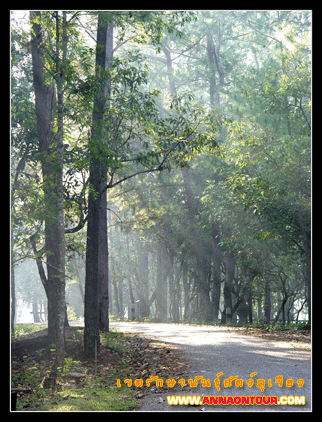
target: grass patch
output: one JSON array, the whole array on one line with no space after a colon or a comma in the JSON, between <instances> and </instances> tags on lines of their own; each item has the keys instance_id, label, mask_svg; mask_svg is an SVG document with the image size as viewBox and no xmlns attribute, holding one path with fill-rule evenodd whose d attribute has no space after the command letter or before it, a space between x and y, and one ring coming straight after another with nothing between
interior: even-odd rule
<instances>
[{"instance_id":1,"label":"grass patch","mask_svg":"<svg viewBox=\"0 0 322 422\"><path fill-rule=\"evenodd\" d=\"M261 328L268 329L285 331L290 330L300 330L308 326L308 321L285 323L281 321L277 321L276 323L270 324L266 324L262 322L256 321L254 323L250 324L246 324L246 326L254 328Z\"/></svg>"},{"instance_id":2,"label":"grass patch","mask_svg":"<svg viewBox=\"0 0 322 422\"><path fill-rule=\"evenodd\" d=\"M22 335L32 332L28 326L20 326L19 336L12 345L12 368L11 377L12 387L22 389L18 394L16 411L128 411L138 407L139 402L135 391L124 385L120 389L116 385L116 379L121 378L126 378L128 370L128 359L135 358L134 354L135 346L123 333L113 331L101 334L101 350L97 367L92 359L85 355L83 351L83 331L76 327L67 328L66 343L66 353L64 369L57 381L57 387L54 392L50 389L41 388L42 381L48 374L52 365L52 357L45 353L45 345L44 341L46 333L34 339L27 339ZM73 373L84 374L82 378L73 378Z\"/></svg>"},{"instance_id":3,"label":"grass patch","mask_svg":"<svg viewBox=\"0 0 322 422\"><path fill-rule=\"evenodd\" d=\"M133 391L129 391L129 389L114 387L100 388L91 387L78 389L70 388L64 388L63 391L52 394L47 394L41 397L34 397L32 401L20 401L17 405L17 410L32 411L125 411L132 410L138 407L138 403Z\"/></svg>"},{"instance_id":4,"label":"grass patch","mask_svg":"<svg viewBox=\"0 0 322 422\"><path fill-rule=\"evenodd\" d=\"M115 350L116 352L123 353L126 351L127 342L122 333L117 330L113 329L112 328L109 332L101 334L101 343Z\"/></svg>"},{"instance_id":5,"label":"grass patch","mask_svg":"<svg viewBox=\"0 0 322 422\"><path fill-rule=\"evenodd\" d=\"M13 338L17 338L24 335L34 332L42 330L47 327L47 324L41 324L37 325L31 324L18 324L14 326L14 336L11 337Z\"/></svg>"}]
</instances>

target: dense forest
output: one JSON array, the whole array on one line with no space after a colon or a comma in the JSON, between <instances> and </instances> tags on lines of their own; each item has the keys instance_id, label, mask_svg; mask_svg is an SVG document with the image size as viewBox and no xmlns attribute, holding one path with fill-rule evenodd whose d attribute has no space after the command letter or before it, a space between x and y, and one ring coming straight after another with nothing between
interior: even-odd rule
<instances>
[{"instance_id":1,"label":"dense forest","mask_svg":"<svg viewBox=\"0 0 322 422\"><path fill-rule=\"evenodd\" d=\"M311 11L208 11L41 11L11 13L11 257L12 328L21 307L30 305L35 322L48 321L49 345L56 344L56 360L53 371L62 365L64 349L63 332L68 319L85 318L85 350L91 354L99 345L99 332L109 329L109 317L169 322L254 323L276 324L311 319Z\"/></svg>"}]
</instances>

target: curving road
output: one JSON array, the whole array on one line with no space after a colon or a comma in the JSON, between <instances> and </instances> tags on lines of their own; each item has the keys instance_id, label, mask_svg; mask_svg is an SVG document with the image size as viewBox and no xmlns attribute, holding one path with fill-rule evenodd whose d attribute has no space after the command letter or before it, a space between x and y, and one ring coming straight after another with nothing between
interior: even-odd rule
<instances>
[{"instance_id":1,"label":"curving road","mask_svg":"<svg viewBox=\"0 0 322 422\"><path fill-rule=\"evenodd\" d=\"M199 406L177 405L168 406L166 396L171 394L171 389L160 394L151 393L148 398L143 399L143 404L139 411L276 411L311 411L311 353L298 347L293 343L273 341L249 335L244 335L226 327L201 325L124 322L111 322L110 327L125 332L137 333L143 336L153 337L161 341L172 343L178 346L188 359L190 363L190 379L199 376L210 380L211 387L203 387L199 385L189 394L194 395L263 396L305 396L306 400L305 405L237 405L205 405ZM243 387L236 387L233 379L231 387L224 387L224 379L236 376L243 381ZM220 372L224 373L219 378L221 382L219 392L214 385L214 380ZM257 379L265 379L265 389L263 393L257 385ZM255 384L250 388L246 382L254 372L258 373L252 376ZM279 387L275 377L283 375L283 385ZM292 387L286 386L286 381L291 379L295 382ZM305 384L300 388L296 381L303 379ZM179 392L173 392L175 396Z\"/></svg>"}]
</instances>

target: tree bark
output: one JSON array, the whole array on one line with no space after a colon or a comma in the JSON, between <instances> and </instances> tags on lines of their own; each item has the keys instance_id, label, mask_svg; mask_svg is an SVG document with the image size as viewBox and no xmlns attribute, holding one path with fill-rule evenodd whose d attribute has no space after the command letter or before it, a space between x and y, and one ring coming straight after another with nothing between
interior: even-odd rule
<instances>
[{"instance_id":1,"label":"tree bark","mask_svg":"<svg viewBox=\"0 0 322 422\"><path fill-rule=\"evenodd\" d=\"M179 313L179 296L178 291L177 280L175 280L174 269L174 254L173 250L169 250L171 251L168 251L169 273L169 289L170 305L169 314L170 312L170 317L174 323L178 323L180 318Z\"/></svg>"},{"instance_id":2,"label":"tree bark","mask_svg":"<svg viewBox=\"0 0 322 422\"><path fill-rule=\"evenodd\" d=\"M11 334L14 338L15 332L14 324L15 322L16 308L16 304L15 285L15 274L14 270L13 257L14 253L13 252L13 247L11 250Z\"/></svg>"},{"instance_id":3,"label":"tree bark","mask_svg":"<svg viewBox=\"0 0 322 422\"><path fill-rule=\"evenodd\" d=\"M164 260L165 262L165 248L163 243L159 242L157 246L157 265L156 288L156 316L158 320L165 322L167 319L167 279L165 275Z\"/></svg>"},{"instance_id":4,"label":"tree bark","mask_svg":"<svg viewBox=\"0 0 322 422\"><path fill-rule=\"evenodd\" d=\"M98 272L98 277L99 289L98 293L99 313L99 327L101 331L109 331L109 304L108 281L108 271L109 273L108 264L108 242L107 219L107 191L104 189L107 184L107 171L106 167L102 165L101 180L100 193L101 191L101 197L99 213L99 239ZM106 70L110 69L112 65L113 55L113 23L108 21L106 31L106 49L105 66ZM111 86L110 78L106 84L106 91L105 96L110 94ZM109 100L106 100L106 105L108 105Z\"/></svg>"},{"instance_id":5,"label":"tree bark","mask_svg":"<svg viewBox=\"0 0 322 422\"><path fill-rule=\"evenodd\" d=\"M220 298L221 278L220 266L221 260L221 249L219 245L220 241L219 226L218 224L212 221L211 224L211 228L213 256L213 264L212 273L213 279L212 302L212 314L211 319L218 319Z\"/></svg>"},{"instance_id":6,"label":"tree bark","mask_svg":"<svg viewBox=\"0 0 322 422\"><path fill-rule=\"evenodd\" d=\"M214 56L214 46L212 36L208 31L207 33L207 52L209 64L209 84L210 102L211 106L219 106L219 94L216 81L215 61Z\"/></svg>"},{"instance_id":7,"label":"tree bark","mask_svg":"<svg viewBox=\"0 0 322 422\"><path fill-rule=\"evenodd\" d=\"M44 197L46 208L45 219L45 244L47 267L47 287L46 291L48 302L48 349L55 347L57 338L61 339L60 329L63 321L58 320L58 315L62 316L59 309L60 304L64 302L64 261L64 236L61 231L64 229L63 216L62 181L62 152L61 145L55 151L53 143L54 109L56 105L56 91L53 83L48 84L45 80L44 57L44 46L42 26L37 22L37 18L41 17L41 12L30 12L30 19L32 28L31 35L31 44L33 75L33 80L37 121L37 127L41 157ZM58 160L58 166L53 163Z\"/></svg>"},{"instance_id":8,"label":"tree bark","mask_svg":"<svg viewBox=\"0 0 322 422\"><path fill-rule=\"evenodd\" d=\"M149 288L148 283L149 277L149 256L148 245L144 242L139 241L138 254L139 267L138 278L138 299L140 300L139 304L140 314L140 318L145 318L150 316L149 301Z\"/></svg>"},{"instance_id":9,"label":"tree bark","mask_svg":"<svg viewBox=\"0 0 322 422\"><path fill-rule=\"evenodd\" d=\"M207 53L209 64L209 78L210 98L210 102L211 106L219 107L220 103L219 88L224 85L224 81L225 69L221 62L220 55L220 49L222 41L222 34L221 23L219 19L218 27L218 31L216 43L214 45L212 33L207 32ZM216 69L219 77L218 80L218 84L216 81Z\"/></svg>"},{"instance_id":10,"label":"tree bark","mask_svg":"<svg viewBox=\"0 0 322 422\"><path fill-rule=\"evenodd\" d=\"M99 87L98 94L94 101L92 131L89 147L92 155L91 159L89 180L90 190L88 201L88 211L87 234L85 290L85 315L84 351L94 356L95 346L99 352L99 328L107 331L109 327L108 320L108 256L107 233L107 217L106 190L102 191L103 186L106 186L107 174L106 168L100 161L95 151L95 145L104 142L104 125L103 118L106 105L106 96L110 81L106 81L105 72L111 65L113 50L113 24L108 19L107 12L99 12L98 16L95 78Z\"/></svg>"},{"instance_id":11,"label":"tree bark","mask_svg":"<svg viewBox=\"0 0 322 422\"><path fill-rule=\"evenodd\" d=\"M170 90L172 94L173 95L177 95L177 93L176 86L175 86L173 73L172 64L171 54L167 47L163 44L161 47L162 50L166 57L167 68L168 78L170 86Z\"/></svg>"},{"instance_id":12,"label":"tree bark","mask_svg":"<svg viewBox=\"0 0 322 422\"><path fill-rule=\"evenodd\" d=\"M296 194L296 198L298 202L297 206L298 218L301 231L302 238L303 244L306 260L307 265L306 274L307 298L308 311L309 317L309 324L311 321L311 250L310 243L308 240L305 229L301 207L299 203L299 199L298 194Z\"/></svg>"},{"instance_id":13,"label":"tree bark","mask_svg":"<svg viewBox=\"0 0 322 422\"><path fill-rule=\"evenodd\" d=\"M63 155L64 133L64 98L63 87L65 76L67 53L67 28L66 11L63 12L62 29L62 59L60 56L60 22L59 13L57 10L56 15L56 73L57 95L58 102L57 111L57 152L56 157L58 166L56 179L57 187L57 214L56 241L58 250L57 263L57 270L60 274L56 281L55 290L57 314L55 338L56 351L54 364L52 370L51 376L55 376L58 369L64 367L64 360L65 346L64 342L65 322L66 307L65 296L65 238L64 215L64 197L63 174Z\"/></svg>"},{"instance_id":14,"label":"tree bark","mask_svg":"<svg viewBox=\"0 0 322 422\"><path fill-rule=\"evenodd\" d=\"M99 238L98 261L98 283L99 287L98 294L99 318L99 329L102 331L109 331L109 302L108 279L109 268L108 267L108 242L107 219L107 193L106 189L101 196L99 211ZM104 177L100 190L107 184L103 182L107 179ZM104 172L105 176L106 172Z\"/></svg>"},{"instance_id":15,"label":"tree bark","mask_svg":"<svg viewBox=\"0 0 322 422\"><path fill-rule=\"evenodd\" d=\"M271 309L271 299L269 281L266 270L266 259L267 257L265 252L264 251L262 255L263 265L263 272L264 292L264 312L265 322L266 324L270 324Z\"/></svg>"},{"instance_id":16,"label":"tree bark","mask_svg":"<svg viewBox=\"0 0 322 422\"><path fill-rule=\"evenodd\" d=\"M224 290L224 311L223 315L222 322L229 324L231 323L232 313L232 288L235 269L235 260L233 254L229 253L228 253L225 260L226 260L226 270Z\"/></svg>"}]
</instances>

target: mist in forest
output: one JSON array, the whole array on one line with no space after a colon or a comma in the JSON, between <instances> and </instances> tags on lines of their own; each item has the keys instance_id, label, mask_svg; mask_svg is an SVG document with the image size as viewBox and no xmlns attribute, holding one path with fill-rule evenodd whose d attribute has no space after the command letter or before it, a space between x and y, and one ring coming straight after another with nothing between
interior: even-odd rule
<instances>
[{"instance_id":1,"label":"mist in forest","mask_svg":"<svg viewBox=\"0 0 322 422\"><path fill-rule=\"evenodd\" d=\"M311 11L207 11L165 11L63 12L11 12L11 224L11 286L14 323L48 323L48 285L61 274L51 275L56 246L49 247L50 225L58 222L59 197L63 203L63 225L65 240L59 250L64 256L64 301L69 321L84 321L84 303L89 296L93 259L97 254L98 276L105 280L98 288L99 303L112 319L165 322L263 324L285 324L310 320L311 302ZM57 96L47 117L35 101L40 98L35 79L37 52L31 28L42 36L42 75L53 96ZM46 140L40 137L40 118L50 120L52 137L45 157ZM105 23L104 54L98 48L98 19ZM63 186L54 187L60 173ZM95 218L100 220L100 226L94 231Z\"/></svg>"}]
</instances>

